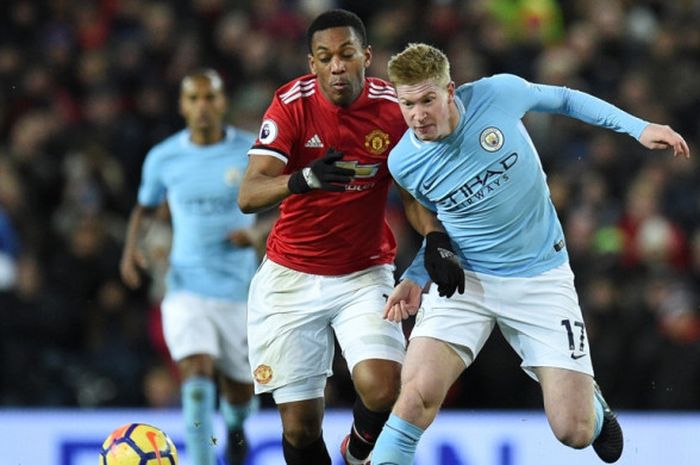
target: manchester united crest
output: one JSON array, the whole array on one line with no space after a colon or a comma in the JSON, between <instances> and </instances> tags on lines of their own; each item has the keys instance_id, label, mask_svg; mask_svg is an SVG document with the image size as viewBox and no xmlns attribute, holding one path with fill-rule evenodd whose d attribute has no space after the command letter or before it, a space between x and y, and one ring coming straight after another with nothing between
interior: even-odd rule
<instances>
[{"instance_id":1,"label":"manchester united crest","mask_svg":"<svg viewBox=\"0 0 700 465\"><path fill-rule=\"evenodd\" d=\"M390 139L388 134L378 129L375 129L365 136L365 142L364 144L368 151L376 155L380 155L386 151L390 143Z\"/></svg>"},{"instance_id":2,"label":"manchester united crest","mask_svg":"<svg viewBox=\"0 0 700 465\"><path fill-rule=\"evenodd\" d=\"M254 371L254 375L255 381L259 383L264 385L270 382L273 376L271 367L264 364L260 364Z\"/></svg>"}]
</instances>

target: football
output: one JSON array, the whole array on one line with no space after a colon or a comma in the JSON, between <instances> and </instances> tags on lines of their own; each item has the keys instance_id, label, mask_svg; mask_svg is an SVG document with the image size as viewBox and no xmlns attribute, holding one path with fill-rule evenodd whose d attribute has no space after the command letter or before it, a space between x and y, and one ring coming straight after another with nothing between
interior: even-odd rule
<instances>
[{"instance_id":1,"label":"football","mask_svg":"<svg viewBox=\"0 0 700 465\"><path fill-rule=\"evenodd\" d=\"M151 425L140 423L129 423L114 430L103 443L100 453L99 465L178 465L177 452L173 442L163 431Z\"/></svg>"}]
</instances>

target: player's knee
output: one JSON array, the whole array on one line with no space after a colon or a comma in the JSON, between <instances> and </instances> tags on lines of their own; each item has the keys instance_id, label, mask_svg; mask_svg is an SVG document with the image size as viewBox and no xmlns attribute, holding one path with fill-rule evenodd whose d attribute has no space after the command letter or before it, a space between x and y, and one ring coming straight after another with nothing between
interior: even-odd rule
<instances>
[{"instance_id":1,"label":"player's knee","mask_svg":"<svg viewBox=\"0 0 700 465\"><path fill-rule=\"evenodd\" d=\"M321 426L310 422L299 421L283 425L283 432L284 436L289 443L295 447L300 448L308 445L317 440L321 434Z\"/></svg>"},{"instance_id":2,"label":"player's knee","mask_svg":"<svg viewBox=\"0 0 700 465\"><path fill-rule=\"evenodd\" d=\"M369 410L377 412L389 411L392 407L397 399L399 394L399 382L395 383L372 383L369 387L365 384L364 388L358 389L358 393L360 396L363 403Z\"/></svg>"},{"instance_id":3,"label":"player's knee","mask_svg":"<svg viewBox=\"0 0 700 465\"><path fill-rule=\"evenodd\" d=\"M568 446L577 449L581 449L587 447L592 442L593 430L594 425L592 421L586 418L578 418L560 422L560 424L553 424L552 428L555 435L559 441Z\"/></svg>"},{"instance_id":4,"label":"player's knee","mask_svg":"<svg viewBox=\"0 0 700 465\"><path fill-rule=\"evenodd\" d=\"M371 372L365 371L359 372L355 372L354 380L356 389L363 403L369 410L377 412L389 411L397 400L400 388L400 367L395 370L391 369Z\"/></svg>"},{"instance_id":5,"label":"player's knee","mask_svg":"<svg viewBox=\"0 0 700 465\"><path fill-rule=\"evenodd\" d=\"M441 404L442 398L436 395L433 395L425 390L417 383L413 383L409 382L402 387L398 403L400 403L400 410L404 411L409 418L419 418L430 421L436 414Z\"/></svg>"}]
</instances>

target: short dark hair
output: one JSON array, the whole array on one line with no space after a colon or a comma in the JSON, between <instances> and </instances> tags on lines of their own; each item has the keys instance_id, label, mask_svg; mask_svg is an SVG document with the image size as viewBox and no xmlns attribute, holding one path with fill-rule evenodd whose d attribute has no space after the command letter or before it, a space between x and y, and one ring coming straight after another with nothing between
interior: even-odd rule
<instances>
[{"instance_id":1,"label":"short dark hair","mask_svg":"<svg viewBox=\"0 0 700 465\"><path fill-rule=\"evenodd\" d=\"M360 39L362 47L366 48L368 45L366 29L362 20L354 13L350 11L342 9L332 9L320 14L310 25L307 30L307 43L310 54L312 51L312 38L315 32L336 27L349 27L353 29Z\"/></svg>"},{"instance_id":2,"label":"short dark hair","mask_svg":"<svg viewBox=\"0 0 700 465\"><path fill-rule=\"evenodd\" d=\"M216 70L209 68L199 68L188 73L184 76L181 82L180 88L182 93L183 89L184 90L186 83L194 79L206 78L215 89L219 90L224 91L224 82L220 74Z\"/></svg>"}]
</instances>

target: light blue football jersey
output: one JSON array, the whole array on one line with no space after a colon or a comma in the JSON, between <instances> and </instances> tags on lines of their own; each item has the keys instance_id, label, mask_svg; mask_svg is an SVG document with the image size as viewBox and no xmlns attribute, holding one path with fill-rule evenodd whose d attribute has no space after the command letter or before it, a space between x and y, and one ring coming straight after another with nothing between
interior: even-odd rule
<instances>
[{"instance_id":1,"label":"light blue football jersey","mask_svg":"<svg viewBox=\"0 0 700 465\"><path fill-rule=\"evenodd\" d=\"M171 213L173 229L173 240L167 286L169 292L183 290L207 296L246 302L249 283L257 265L256 252L250 247L242 248L232 245L226 237L232 230L251 227L256 217L241 212L236 203L239 187L248 162L247 152L256 139L253 134L227 126L225 137L218 143L204 146L191 143L189 130L185 129L169 137L151 149L145 159L138 196L138 203L147 207L155 207L167 199Z\"/></svg>"},{"instance_id":2,"label":"light blue football jersey","mask_svg":"<svg viewBox=\"0 0 700 465\"><path fill-rule=\"evenodd\" d=\"M460 86L456 91L456 102L460 115L458 125L450 135L437 141L421 142L410 128L389 155L388 166L396 182L427 207L436 212L456 248L465 269L498 276L527 277L537 275L568 261L562 228L553 205L538 154L521 120L528 111L559 113L593 124L628 134L637 139L648 123L588 94L563 87L534 84L514 75L501 74ZM422 284L429 279L423 265L423 249L403 276Z\"/></svg>"}]
</instances>

